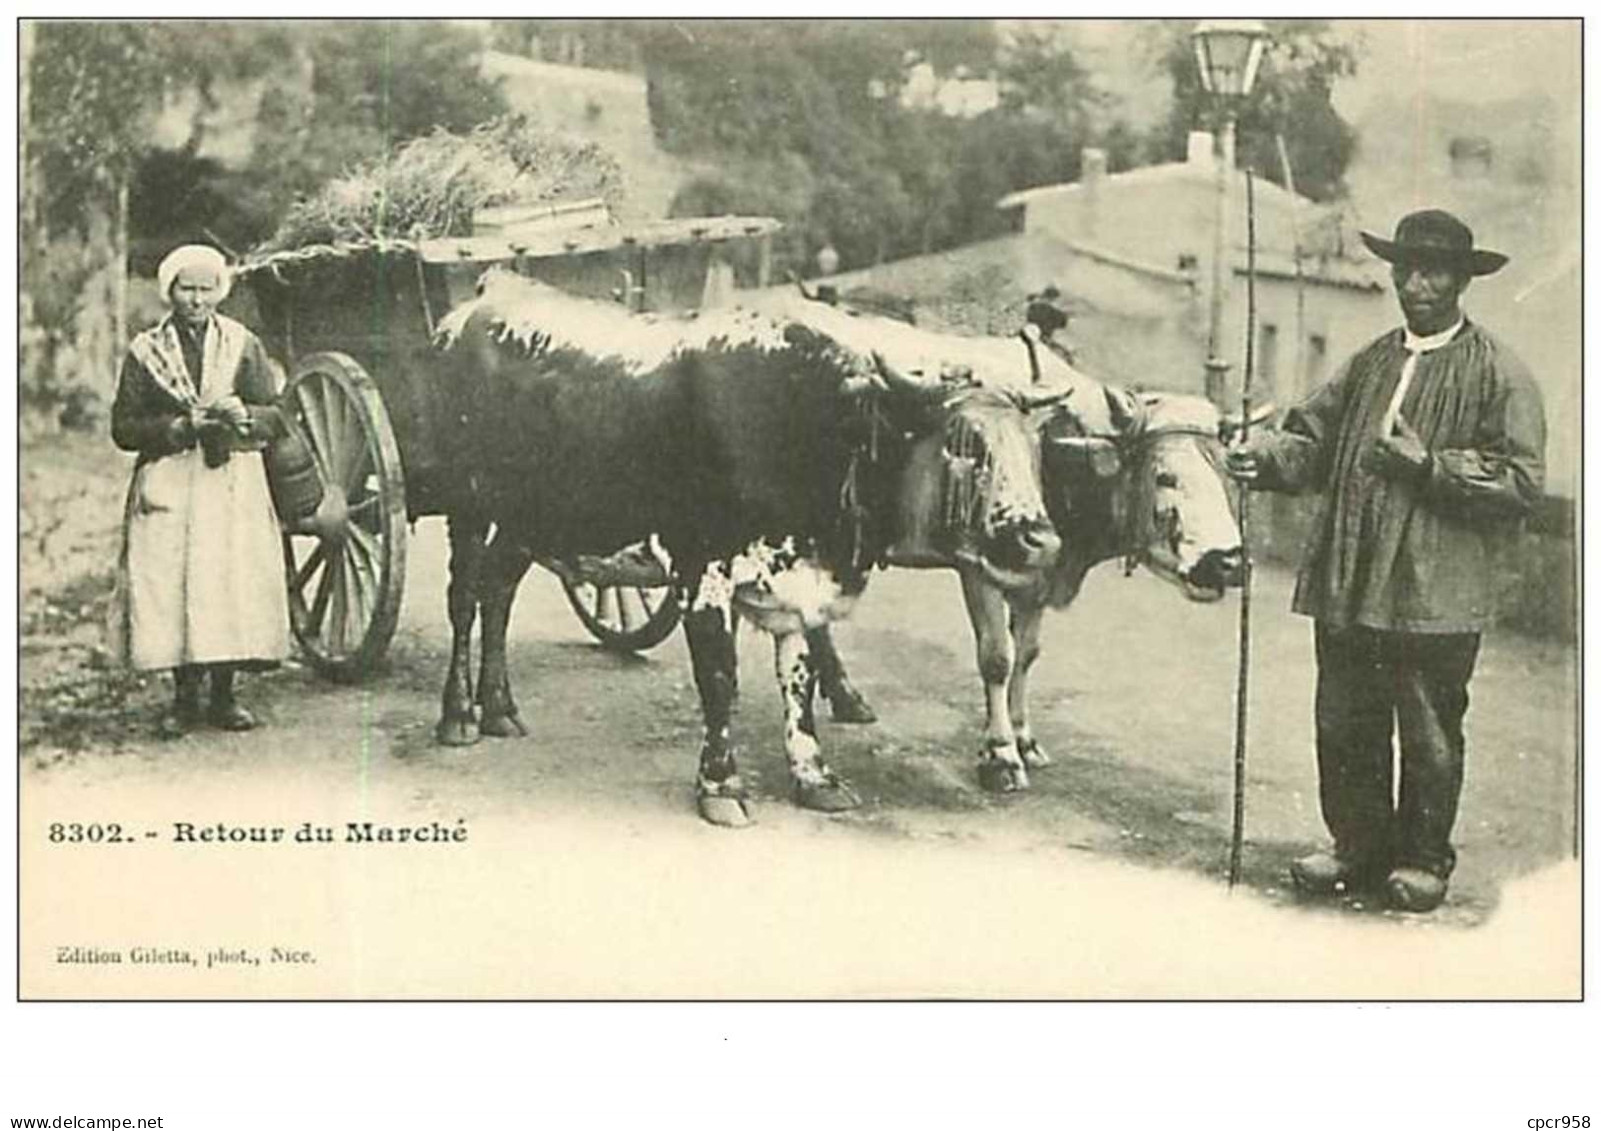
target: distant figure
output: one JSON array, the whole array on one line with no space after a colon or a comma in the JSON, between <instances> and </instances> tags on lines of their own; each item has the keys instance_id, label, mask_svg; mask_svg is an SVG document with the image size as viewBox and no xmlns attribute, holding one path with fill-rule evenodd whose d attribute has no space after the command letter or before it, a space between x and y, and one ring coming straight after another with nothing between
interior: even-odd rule
<instances>
[{"instance_id":1,"label":"distant figure","mask_svg":"<svg viewBox=\"0 0 1601 1131\"><path fill-rule=\"evenodd\" d=\"M1507 256L1474 247L1471 229L1449 213L1429 209L1402 218L1391 241L1363 232L1365 244L1388 263L1405 323L1362 348L1330 382L1288 412L1277 431L1256 435L1227 454L1229 471L1252 488L1321 493L1315 538L1298 577L1293 608L1313 618L1317 666L1316 735L1322 814L1334 841L1332 849L1298 859L1289 869L1296 888L1308 896L1381 889L1394 908L1425 913L1441 904L1457 857L1450 842L1464 773L1463 720L1482 631L1492 615L1496 584L1495 549L1542 495L1545 434L1542 398L1521 360L1461 312L1460 297L1472 278L1499 270ZM1392 739L1400 740L1400 795L1395 798Z\"/></svg>"},{"instance_id":2,"label":"distant figure","mask_svg":"<svg viewBox=\"0 0 1601 1131\"><path fill-rule=\"evenodd\" d=\"M257 719L234 698L234 673L239 668L273 666L287 655L289 621L281 542L259 448L284 431L267 354L258 339L241 324L214 312L230 286L223 255L208 246L188 245L171 252L158 267L158 284L171 313L130 342L112 410L112 438L119 448L138 453L126 504L113 633L121 660L138 670L173 670L175 699L158 724L162 736L179 737L203 720L228 730L249 730ZM201 716L201 682L210 671L210 712Z\"/></svg>"},{"instance_id":3,"label":"distant figure","mask_svg":"<svg viewBox=\"0 0 1601 1131\"><path fill-rule=\"evenodd\" d=\"M1039 327L1043 341L1054 352L1070 365L1074 364L1076 348L1066 335L1065 331L1072 316L1069 299L1052 283L1038 293L1028 297L1025 313L1025 322Z\"/></svg>"},{"instance_id":4,"label":"distant figure","mask_svg":"<svg viewBox=\"0 0 1601 1131\"><path fill-rule=\"evenodd\" d=\"M1076 350L1064 333L1071 316L1066 299L1058 288L1053 284L1027 297L1022 334L1029 347L1033 382L1038 383L1042 378L1036 347L1043 346L1069 367L1076 367Z\"/></svg>"}]
</instances>

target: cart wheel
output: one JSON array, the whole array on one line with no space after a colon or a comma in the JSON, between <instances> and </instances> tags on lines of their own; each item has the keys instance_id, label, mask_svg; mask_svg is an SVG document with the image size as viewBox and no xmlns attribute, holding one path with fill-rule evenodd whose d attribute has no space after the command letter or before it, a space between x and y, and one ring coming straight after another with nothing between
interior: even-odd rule
<instances>
[{"instance_id":1,"label":"cart wheel","mask_svg":"<svg viewBox=\"0 0 1601 1131\"><path fill-rule=\"evenodd\" d=\"M299 363L282 399L289 417L311 447L325 490L324 502L306 528L285 532L283 541L293 633L311 664L321 673L338 680L356 680L368 672L383 655L397 625L404 584L407 533L404 480L397 444L375 384L356 361L344 353L327 352L306 356Z\"/></svg>"},{"instance_id":2,"label":"cart wheel","mask_svg":"<svg viewBox=\"0 0 1601 1131\"><path fill-rule=\"evenodd\" d=\"M585 582L569 582L563 579L562 584L572 608L586 628L605 649L629 654L647 650L666 640L680 621L680 610L670 587L600 586Z\"/></svg>"}]
</instances>

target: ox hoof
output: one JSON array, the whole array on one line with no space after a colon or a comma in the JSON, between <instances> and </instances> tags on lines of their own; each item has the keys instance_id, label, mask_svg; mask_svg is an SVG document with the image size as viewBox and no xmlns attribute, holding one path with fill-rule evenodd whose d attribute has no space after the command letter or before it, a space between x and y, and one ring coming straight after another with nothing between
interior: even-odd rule
<instances>
[{"instance_id":1,"label":"ox hoof","mask_svg":"<svg viewBox=\"0 0 1601 1131\"><path fill-rule=\"evenodd\" d=\"M479 741L480 733L478 725L471 717L466 718L442 718L436 727L436 741L442 745L459 747L473 745Z\"/></svg>"},{"instance_id":2,"label":"ox hoof","mask_svg":"<svg viewBox=\"0 0 1601 1131\"><path fill-rule=\"evenodd\" d=\"M868 703L859 693L853 690L830 697L832 718L835 722L847 724L869 724L877 722L876 714Z\"/></svg>"},{"instance_id":3,"label":"ox hoof","mask_svg":"<svg viewBox=\"0 0 1601 1131\"><path fill-rule=\"evenodd\" d=\"M697 808L700 816L709 823L719 827L738 828L746 827L754 823L745 793L737 778L732 778L720 783L709 782L703 779L699 782L697 790Z\"/></svg>"},{"instance_id":4,"label":"ox hoof","mask_svg":"<svg viewBox=\"0 0 1601 1131\"><path fill-rule=\"evenodd\" d=\"M482 735L503 738L526 737L529 732L516 713L499 715L486 715L479 724L478 730Z\"/></svg>"},{"instance_id":5,"label":"ox hoof","mask_svg":"<svg viewBox=\"0 0 1601 1131\"><path fill-rule=\"evenodd\" d=\"M1026 742L1019 741L1018 746L1019 754L1026 768L1032 770L1037 770L1052 765L1052 760L1048 754L1037 741L1031 740Z\"/></svg>"},{"instance_id":6,"label":"ox hoof","mask_svg":"<svg viewBox=\"0 0 1601 1131\"><path fill-rule=\"evenodd\" d=\"M822 782L804 782L798 781L794 783L794 802L802 808L828 813L849 811L861 806L861 799L847 783L830 773Z\"/></svg>"},{"instance_id":7,"label":"ox hoof","mask_svg":"<svg viewBox=\"0 0 1601 1131\"><path fill-rule=\"evenodd\" d=\"M987 755L981 758L978 767L978 780L983 789L992 793L1007 793L1023 791L1029 788L1027 771L1023 764L1011 764L993 756Z\"/></svg>"}]
</instances>

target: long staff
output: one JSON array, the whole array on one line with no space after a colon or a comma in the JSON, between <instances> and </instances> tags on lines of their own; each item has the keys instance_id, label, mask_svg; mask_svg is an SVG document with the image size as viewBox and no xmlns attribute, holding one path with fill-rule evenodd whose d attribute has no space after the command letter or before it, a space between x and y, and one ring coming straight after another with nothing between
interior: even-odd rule
<instances>
[{"instance_id":1,"label":"long staff","mask_svg":"<svg viewBox=\"0 0 1601 1131\"><path fill-rule=\"evenodd\" d=\"M1252 573L1249 534L1250 490L1240 492L1239 518L1242 552L1242 581L1240 601L1238 662L1234 744L1234 780L1232 830L1229 864L1228 886L1231 891L1239 881L1244 833L1246 762L1250 652L1250 620ZM1254 174L1246 169L1247 227L1247 321L1242 393L1241 443L1248 441L1252 414L1252 380L1254 375L1256 327L1255 258L1256 249L1254 185Z\"/></svg>"}]
</instances>

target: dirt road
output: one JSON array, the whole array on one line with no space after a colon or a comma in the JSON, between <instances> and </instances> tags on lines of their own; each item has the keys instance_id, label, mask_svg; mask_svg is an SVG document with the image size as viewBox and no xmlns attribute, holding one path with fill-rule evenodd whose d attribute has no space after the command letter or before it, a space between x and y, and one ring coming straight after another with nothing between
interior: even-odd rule
<instances>
[{"instance_id":1,"label":"dirt road","mask_svg":"<svg viewBox=\"0 0 1601 1131\"><path fill-rule=\"evenodd\" d=\"M768 955L781 985L798 992L1049 992L1088 996L1270 993L1320 997L1311 982L1252 980L1260 966L1204 974L1164 967L1174 928L1207 930L1220 914L1254 940L1292 931L1441 937L1492 920L1506 885L1569 860L1573 843L1576 674L1570 649L1505 635L1488 640L1474 686L1468 778L1457 835L1461 862L1448 906L1426 920L1350 903L1314 909L1296 904L1282 886L1285 863L1321 838L1311 754L1310 626L1288 612L1288 574L1259 569L1245 886L1231 901L1222 894L1229 828L1236 604L1192 605L1158 580L1102 567L1072 610L1048 617L1033 695L1036 731L1055 761L1023 796L992 798L978 789L972 765L980 742L981 698L954 574L899 572L881 575L838 640L857 682L881 715L872 727L824 726L825 752L866 801L858 812L826 818L790 806L766 638L741 632L741 700L734 728L757 799L758 827L733 833L699 824L691 795L700 718L681 636L641 658L614 657L592 645L548 574L531 574L513 614L512 682L533 734L456 752L431 740L445 653L443 523L427 519L416 528L405 609L388 668L358 688L329 685L298 666L249 682L244 693L268 725L243 737L206 732L166 745L149 736L150 717L132 718L110 753L104 740L74 755L36 748L24 762L24 863L66 884L106 882L104 851L68 853L29 841L47 821L110 819L128 808L165 841L179 819L294 826L304 820L465 821L474 839L452 865L436 850L425 862L340 877L337 887L375 915L464 915L471 937L517 913L519 891L564 875L567 895L594 913L597 899L624 919L591 924L613 946L659 914L680 925L715 906L748 929L784 936L797 907L834 907L834 930L863 965L802 974ZM116 855L118 882L150 886L149 900L177 885L216 885L240 898L227 869L248 859L244 882L287 902L289 918L326 940L332 848L274 857L173 847L152 881ZM664 991L642 971L561 981L561 992L681 992L735 985L757 994L782 993L754 967L705 973L700 953ZM1066 980L1040 983L1028 956L1071 910L1081 948L1088 906L1109 950ZM952 979L915 978L903 928L925 912L949 946L927 956ZM1403 997L1409 982L1326 969L1332 993ZM1021 934L1004 963L964 965L963 944L981 950L1008 928ZM59 933L81 913L33 887L37 920ZM453 992L451 976L370 982L369 992ZM1115 975L1107 964L1131 948L1153 950L1141 977ZM866 957L886 915L903 937L887 954ZM391 966L433 969L409 950ZM516 982L522 993L552 994L548 982ZM406 945L435 947L414 931Z\"/></svg>"}]
</instances>

